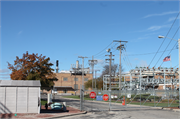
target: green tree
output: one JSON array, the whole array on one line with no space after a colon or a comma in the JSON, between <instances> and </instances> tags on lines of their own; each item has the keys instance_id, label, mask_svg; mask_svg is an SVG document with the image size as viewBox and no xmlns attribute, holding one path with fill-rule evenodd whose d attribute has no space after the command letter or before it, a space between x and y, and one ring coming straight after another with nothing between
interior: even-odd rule
<instances>
[{"instance_id":1,"label":"green tree","mask_svg":"<svg viewBox=\"0 0 180 119\"><path fill-rule=\"evenodd\" d=\"M57 80L56 75L52 72L55 70L50 67L54 64L50 63L49 64L50 59L49 57L47 58L41 54L39 57L38 54L31 53L33 54L28 54L28 52L27 52L22 56L24 57L20 58L17 56L16 55L16 60L14 60L14 65L13 65L8 62L8 68L13 72L10 75L11 79L14 80L40 80L41 84L41 89L44 89L49 90L53 87L54 83L54 82L52 81Z\"/></svg>"}]
</instances>

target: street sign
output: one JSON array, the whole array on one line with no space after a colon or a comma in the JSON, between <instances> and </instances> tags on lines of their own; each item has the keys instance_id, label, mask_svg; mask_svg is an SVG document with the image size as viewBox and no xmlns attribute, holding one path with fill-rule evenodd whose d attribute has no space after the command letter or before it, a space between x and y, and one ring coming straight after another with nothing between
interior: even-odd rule
<instances>
[{"instance_id":1,"label":"street sign","mask_svg":"<svg viewBox=\"0 0 180 119\"><path fill-rule=\"evenodd\" d=\"M103 96L101 95L97 95L96 98L97 101L102 101L103 100Z\"/></svg>"},{"instance_id":2,"label":"street sign","mask_svg":"<svg viewBox=\"0 0 180 119\"><path fill-rule=\"evenodd\" d=\"M106 94L103 95L103 100L106 101L109 99L109 96Z\"/></svg>"},{"instance_id":3,"label":"street sign","mask_svg":"<svg viewBox=\"0 0 180 119\"><path fill-rule=\"evenodd\" d=\"M90 94L90 98L95 98L96 97L96 93L95 92L91 92Z\"/></svg>"},{"instance_id":4,"label":"street sign","mask_svg":"<svg viewBox=\"0 0 180 119\"><path fill-rule=\"evenodd\" d=\"M131 98L131 94L127 94L127 98Z\"/></svg>"}]
</instances>

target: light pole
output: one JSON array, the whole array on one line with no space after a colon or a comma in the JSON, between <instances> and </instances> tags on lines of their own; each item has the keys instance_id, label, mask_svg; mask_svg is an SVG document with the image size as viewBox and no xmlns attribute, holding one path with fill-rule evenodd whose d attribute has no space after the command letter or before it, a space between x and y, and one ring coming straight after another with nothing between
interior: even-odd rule
<instances>
[{"instance_id":1,"label":"light pole","mask_svg":"<svg viewBox=\"0 0 180 119\"><path fill-rule=\"evenodd\" d=\"M158 36L158 38L166 38L177 41L178 42L179 52L179 109L180 107L180 39L176 40L171 38L162 36Z\"/></svg>"}]
</instances>

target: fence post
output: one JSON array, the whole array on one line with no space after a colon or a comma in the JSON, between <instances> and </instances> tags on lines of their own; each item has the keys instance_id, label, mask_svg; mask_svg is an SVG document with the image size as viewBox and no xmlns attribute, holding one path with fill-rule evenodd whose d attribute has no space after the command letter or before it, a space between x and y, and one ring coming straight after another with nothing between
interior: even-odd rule
<instances>
[{"instance_id":1,"label":"fence post","mask_svg":"<svg viewBox=\"0 0 180 119\"><path fill-rule=\"evenodd\" d=\"M83 95L82 84L80 87L80 111L84 110L83 109Z\"/></svg>"},{"instance_id":2,"label":"fence post","mask_svg":"<svg viewBox=\"0 0 180 119\"><path fill-rule=\"evenodd\" d=\"M168 91L168 108L169 106L169 89Z\"/></svg>"},{"instance_id":3,"label":"fence post","mask_svg":"<svg viewBox=\"0 0 180 119\"><path fill-rule=\"evenodd\" d=\"M156 92L155 94L155 88L154 91L154 108L155 106L155 96Z\"/></svg>"}]
</instances>

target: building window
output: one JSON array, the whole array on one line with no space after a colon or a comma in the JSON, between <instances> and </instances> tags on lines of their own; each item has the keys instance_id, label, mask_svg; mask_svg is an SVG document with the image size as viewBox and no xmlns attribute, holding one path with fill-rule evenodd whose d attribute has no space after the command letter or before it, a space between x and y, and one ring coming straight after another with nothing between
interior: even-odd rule
<instances>
[{"instance_id":1,"label":"building window","mask_svg":"<svg viewBox=\"0 0 180 119\"><path fill-rule=\"evenodd\" d=\"M85 78L84 81L88 81L88 78Z\"/></svg>"},{"instance_id":2,"label":"building window","mask_svg":"<svg viewBox=\"0 0 180 119\"><path fill-rule=\"evenodd\" d=\"M76 89L78 89L78 84L74 84L74 89L78 90Z\"/></svg>"},{"instance_id":3,"label":"building window","mask_svg":"<svg viewBox=\"0 0 180 119\"><path fill-rule=\"evenodd\" d=\"M78 81L78 78L74 78L74 81Z\"/></svg>"},{"instance_id":4,"label":"building window","mask_svg":"<svg viewBox=\"0 0 180 119\"><path fill-rule=\"evenodd\" d=\"M63 78L63 81L68 81L68 78Z\"/></svg>"}]
</instances>

